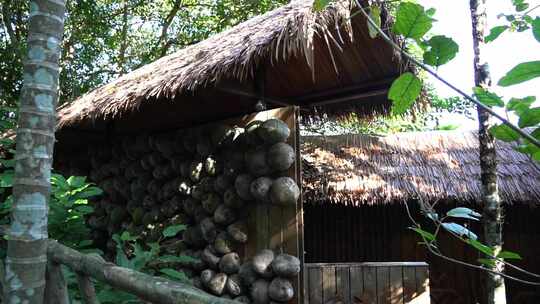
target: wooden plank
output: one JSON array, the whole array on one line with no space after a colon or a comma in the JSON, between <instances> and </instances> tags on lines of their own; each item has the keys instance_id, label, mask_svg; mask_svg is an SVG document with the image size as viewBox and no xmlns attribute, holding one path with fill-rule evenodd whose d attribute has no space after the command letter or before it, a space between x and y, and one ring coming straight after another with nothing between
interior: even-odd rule
<instances>
[{"instance_id":1,"label":"wooden plank","mask_svg":"<svg viewBox=\"0 0 540 304\"><path fill-rule=\"evenodd\" d=\"M377 275L376 271L377 267L368 266L364 266L363 269L364 288L363 295L363 303L370 304L377 304Z\"/></svg>"},{"instance_id":2,"label":"wooden plank","mask_svg":"<svg viewBox=\"0 0 540 304\"><path fill-rule=\"evenodd\" d=\"M296 208L297 234L297 256L300 260L301 270L298 277L298 286L302 286L305 285L304 280L305 276L303 270L305 249L304 248L304 213L303 209L304 203L302 192L300 190L300 196L297 202ZM301 190L302 187L302 166L300 146L301 145L300 128L300 108L295 106L294 111L293 120L290 124L294 124L294 134L292 141L294 143L293 147L296 152L296 156L294 165L295 171L295 179ZM298 303L304 300L304 288L298 292Z\"/></svg>"},{"instance_id":3,"label":"wooden plank","mask_svg":"<svg viewBox=\"0 0 540 304\"><path fill-rule=\"evenodd\" d=\"M415 271L415 267L404 266L402 270L403 272L403 287L404 303L412 303L414 299L416 296L416 286Z\"/></svg>"},{"instance_id":4,"label":"wooden plank","mask_svg":"<svg viewBox=\"0 0 540 304\"><path fill-rule=\"evenodd\" d=\"M326 303L330 301L334 301L336 298L336 268L333 266L322 267L323 299L323 303Z\"/></svg>"},{"instance_id":5,"label":"wooden plank","mask_svg":"<svg viewBox=\"0 0 540 304\"><path fill-rule=\"evenodd\" d=\"M309 285L308 294L308 303L313 304L323 304L323 299L322 276L322 267L308 267L308 287Z\"/></svg>"},{"instance_id":6,"label":"wooden plank","mask_svg":"<svg viewBox=\"0 0 540 304\"><path fill-rule=\"evenodd\" d=\"M428 267L415 267L416 286L416 290L417 296L415 300L415 304L417 303L422 304L429 304L430 302L429 282L429 278ZM461 278L455 278L458 280Z\"/></svg>"},{"instance_id":7,"label":"wooden plank","mask_svg":"<svg viewBox=\"0 0 540 304\"><path fill-rule=\"evenodd\" d=\"M404 304L403 293L403 276L402 267L397 266L390 267L390 304Z\"/></svg>"},{"instance_id":8,"label":"wooden plank","mask_svg":"<svg viewBox=\"0 0 540 304\"><path fill-rule=\"evenodd\" d=\"M349 272L350 268L349 266L337 266L336 269L336 294L337 292L336 298L344 303L351 303L349 299L350 293L350 276Z\"/></svg>"},{"instance_id":9,"label":"wooden plank","mask_svg":"<svg viewBox=\"0 0 540 304\"><path fill-rule=\"evenodd\" d=\"M256 244L256 250L258 251L262 249L265 249L269 247L270 239L270 233L268 229L269 225L269 217L268 219L269 211L269 205L265 204L258 204L255 206L256 226L256 231L254 240Z\"/></svg>"},{"instance_id":10,"label":"wooden plank","mask_svg":"<svg viewBox=\"0 0 540 304\"><path fill-rule=\"evenodd\" d=\"M390 304L390 267L376 267L377 288L377 304Z\"/></svg>"},{"instance_id":11,"label":"wooden plank","mask_svg":"<svg viewBox=\"0 0 540 304\"><path fill-rule=\"evenodd\" d=\"M269 248L277 252L283 252L283 234L282 207L273 205L268 205L268 218L269 244Z\"/></svg>"},{"instance_id":12,"label":"wooden plank","mask_svg":"<svg viewBox=\"0 0 540 304\"><path fill-rule=\"evenodd\" d=\"M364 289L363 270L362 266L350 266L350 288L349 303L364 303L363 296Z\"/></svg>"}]
</instances>

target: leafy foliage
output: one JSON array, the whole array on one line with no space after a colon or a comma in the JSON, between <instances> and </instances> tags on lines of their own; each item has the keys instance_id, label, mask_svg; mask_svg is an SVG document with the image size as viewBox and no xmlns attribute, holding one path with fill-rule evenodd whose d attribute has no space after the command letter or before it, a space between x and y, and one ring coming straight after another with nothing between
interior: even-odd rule
<instances>
[{"instance_id":1,"label":"leafy foliage","mask_svg":"<svg viewBox=\"0 0 540 304\"><path fill-rule=\"evenodd\" d=\"M67 9L64 38L60 63L60 104L71 101L96 87L132 70L177 50L198 42L213 34L220 32L255 15L260 14L287 2L283 0L264 0L260 1L242 0L200 0L161 0L151 1L129 0L123 1L97 0L95 1L66 1ZM10 16L0 23L0 78L2 82L0 93L0 105L15 107L22 87L22 59L26 51L26 36L28 1L17 1L1 0L0 5L0 16Z\"/></svg>"}]
</instances>

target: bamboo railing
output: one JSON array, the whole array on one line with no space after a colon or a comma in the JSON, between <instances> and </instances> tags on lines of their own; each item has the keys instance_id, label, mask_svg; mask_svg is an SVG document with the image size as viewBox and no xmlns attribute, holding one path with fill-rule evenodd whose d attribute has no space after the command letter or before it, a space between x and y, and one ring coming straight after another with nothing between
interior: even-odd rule
<instances>
[{"instance_id":1,"label":"bamboo railing","mask_svg":"<svg viewBox=\"0 0 540 304\"><path fill-rule=\"evenodd\" d=\"M84 304L99 304L92 281L92 277L119 290L133 294L142 300L157 304L190 304L194 303L223 304L233 304L238 302L213 296L190 285L171 281L163 278L152 276L107 262L97 255L83 254L73 249L67 247L51 239L48 248L48 259L46 279L45 304L70 304L67 285L60 268L63 264L76 273L79 286Z\"/></svg>"}]
</instances>

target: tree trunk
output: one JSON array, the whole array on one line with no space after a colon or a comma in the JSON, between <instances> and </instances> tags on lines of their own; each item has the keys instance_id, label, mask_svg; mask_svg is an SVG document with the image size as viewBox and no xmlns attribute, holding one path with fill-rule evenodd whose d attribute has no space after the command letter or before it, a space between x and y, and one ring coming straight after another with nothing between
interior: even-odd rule
<instances>
[{"instance_id":1,"label":"tree trunk","mask_svg":"<svg viewBox=\"0 0 540 304\"><path fill-rule=\"evenodd\" d=\"M125 65L126 63L126 53L128 45L127 37L128 35L128 26L129 28L128 20L129 4L127 0L125 0L124 3L122 19L122 23L121 42L118 59L119 73L120 76L125 74L127 70Z\"/></svg>"},{"instance_id":2,"label":"tree trunk","mask_svg":"<svg viewBox=\"0 0 540 304\"><path fill-rule=\"evenodd\" d=\"M14 204L11 216L11 224L8 234L8 246L5 270L6 293L5 298L6 303L27 303L31 304L43 302L47 256L47 213L50 190L50 176L54 143L55 115L55 108L58 96L58 62L63 31L65 5L63 0L36 0L30 2L30 8L28 32L28 51L24 69L24 84L21 94L16 144L16 157L15 176L13 186L13 196Z\"/></svg>"},{"instance_id":3,"label":"tree trunk","mask_svg":"<svg viewBox=\"0 0 540 304\"><path fill-rule=\"evenodd\" d=\"M501 202L498 190L497 177L497 163L495 145L495 141L487 129L492 125L489 114L478 107L478 113L479 129L478 131L482 192L484 240L487 245L495 249L496 254L502 250L502 230L503 222ZM488 89L491 83L488 65L482 57L482 47L485 45L484 40L486 25L486 4L487 0L471 0L470 5L472 24L474 58L475 86ZM506 303L506 297L504 280L501 276L488 273L486 273L485 280L487 304L499 303L497 304ZM503 271L504 267L503 263L497 263L492 269L498 271Z\"/></svg>"}]
</instances>

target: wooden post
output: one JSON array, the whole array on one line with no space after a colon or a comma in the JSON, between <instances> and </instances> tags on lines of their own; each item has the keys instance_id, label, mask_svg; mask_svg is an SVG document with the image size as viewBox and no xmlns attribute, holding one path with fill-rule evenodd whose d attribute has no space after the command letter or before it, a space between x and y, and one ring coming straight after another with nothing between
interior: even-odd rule
<instances>
[{"instance_id":1,"label":"wooden post","mask_svg":"<svg viewBox=\"0 0 540 304\"><path fill-rule=\"evenodd\" d=\"M46 304L69 304L70 302L67 288L67 284L64 278L60 264L50 260L47 262L46 273L45 297L44 302Z\"/></svg>"},{"instance_id":2,"label":"wooden post","mask_svg":"<svg viewBox=\"0 0 540 304\"><path fill-rule=\"evenodd\" d=\"M77 274L77 279L82 299L85 304L100 304L96 296L96 294L93 282L92 282L90 277L83 274Z\"/></svg>"}]
</instances>

